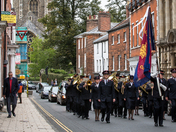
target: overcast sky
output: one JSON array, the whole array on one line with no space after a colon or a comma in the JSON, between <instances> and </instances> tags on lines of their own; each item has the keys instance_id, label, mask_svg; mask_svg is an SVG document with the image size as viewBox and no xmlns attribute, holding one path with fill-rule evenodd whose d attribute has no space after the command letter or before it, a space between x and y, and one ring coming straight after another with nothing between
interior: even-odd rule
<instances>
[{"instance_id":1,"label":"overcast sky","mask_svg":"<svg viewBox=\"0 0 176 132\"><path fill-rule=\"evenodd\" d=\"M106 6L108 4L107 0L101 0L101 8L103 8L106 12L107 10L107 8L105 8L105 4Z\"/></svg>"}]
</instances>

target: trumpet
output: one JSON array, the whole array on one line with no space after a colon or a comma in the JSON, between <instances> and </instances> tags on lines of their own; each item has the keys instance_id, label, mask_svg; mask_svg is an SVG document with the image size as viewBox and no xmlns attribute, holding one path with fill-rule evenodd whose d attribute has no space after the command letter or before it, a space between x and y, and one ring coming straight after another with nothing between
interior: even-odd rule
<instances>
[{"instance_id":1,"label":"trumpet","mask_svg":"<svg viewBox=\"0 0 176 132\"><path fill-rule=\"evenodd\" d=\"M117 89L118 85L119 79L116 78L116 76L117 72L113 72L115 73L112 73L110 77L107 79L112 80L113 80L114 83L114 87L117 92L119 92L118 87Z\"/></svg>"}]
</instances>

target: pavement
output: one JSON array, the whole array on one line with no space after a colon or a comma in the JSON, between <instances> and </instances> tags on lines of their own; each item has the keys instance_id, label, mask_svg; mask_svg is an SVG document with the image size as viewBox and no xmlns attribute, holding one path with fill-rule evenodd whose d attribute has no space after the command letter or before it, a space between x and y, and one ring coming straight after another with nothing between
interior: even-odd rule
<instances>
[{"instance_id":1,"label":"pavement","mask_svg":"<svg viewBox=\"0 0 176 132\"><path fill-rule=\"evenodd\" d=\"M16 116L17 117L13 117L13 114L11 118L7 118L8 114L6 108L6 106L4 106L3 111L0 111L0 132L55 132L54 128L46 119L45 121L45 117L37 110L35 106L27 96L26 93L23 93L22 95L22 99L23 103L22 104L18 104L17 102L17 106L15 110Z\"/></svg>"}]
</instances>

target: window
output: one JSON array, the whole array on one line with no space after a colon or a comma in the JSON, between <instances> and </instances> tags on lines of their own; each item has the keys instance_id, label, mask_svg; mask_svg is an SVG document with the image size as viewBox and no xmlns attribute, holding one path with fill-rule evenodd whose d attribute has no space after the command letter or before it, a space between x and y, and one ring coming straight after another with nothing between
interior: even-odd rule
<instances>
[{"instance_id":1,"label":"window","mask_svg":"<svg viewBox=\"0 0 176 132\"><path fill-rule=\"evenodd\" d=\"M83 48L83 39L82 37L81 48Z\"/></svg>"},{"instance_id":2,"label":"window","mask_svg":"<svg viewBox=\"0 0 176 132\"><path fill-rule=\"evenodd\" d=\"M137 27L137 47L139 44L139 38L138 29L138 25ZM135 23L138 24L138 22Z\"/></svg>"},{"instance_id":3,"label":"window","mask_svg":"<svg viewBox=\"0 0 176 132\"><path fill-rule=\"evenodd\" d=\"M86 68L86 52L84 55L84 68Z\"/></svg>"},{"instance_id":4,"label":"window","mask_svg":"<svg viewBox=\"0 0 176 132\"><path fill-rule=\"evenodd\" d=\"M34 15L38 16L38 1L36 0L31 0L30 3L30 9L34 14Z\"/></svg>"},{"instance_id":5,"label":"window","mask_svg":"<svg viewBox=\"0 0 176 132\"><path fill-rule=\"evenodd\" d=\"M134 24L132 24L132 44L134 48Z\"/></svg>"},{"instance_id":6,"label":"window","mask_svg":"<svg viewBox=\"0 0 176 132\"><path fill-rule=\"evenodd\" d=\"M84 42L84 46L86 49L86 38L85 36Z\"/></svg>"},{"instance_id":7,"label":"window","mask_svg":"<svg viewBox=\"0 0 176 132\"><path fill-rule=\"evenodd\" d=\"M78 49L80 49L80 38L78 41Z\"/></svg>"},{"instance_id":8,"label":"window","mask_svg":"<svg viewBox=\"0 0 176 132\"><path fill-rule=\"evenodd\" d=\"M112 65L113 69L112 69L114 72L114 67L115 65L114 60L114 56L112 56Z\"/></svg>"},{"instance_id":9,"label":"window","mask_svg":"<svg viewBox=\"0 0 176 132\"><path fill-rule=\"evenodd\" d=\"M104 71L106 64L105 60L106 61L107 60L103 59L103 71Z\"/></svg>"},{"instance_id":10,"label":"window","mask_svg":"<svg viewBox=\"0 0 176 132\"><path fill-rule=\"evenodd\" d=\"M153 35L154 33L154 26L155 28L154 21L154 12L151 13L152 17L152 21L153 29Z\"/></svg>"},{"instance_id":11,"label":"window","mask_svg":"<svg viewBox=\"0 0 176 132\"><path fill-rule=\"evenodd\" d=\"M112 36L112 45L114 45L114 36Z\"/></svg>"},{"instance_id":12,"label":"window","mask_svg":"<svg viewBox=\"0 0 176 132\"><path fill-rule=\"evenodd\" d=\"M120 34L117 35L118 45L120 42Z\"/></svg>"},{"instance_id":13,"label":"window","mask_svg":"<svg viewBox=\"0 0 176 132\"><path fill-rule=\"evenodd\" d=\"M127 57L125 53L124 57L125 65L125 70L127 70Z\"/></svg>"},{"instance_id":14,"label":"window","mask_svg":"<svg viewBox=\"0 0 176 132\"><path fill-rule=\"evenodd\" d=\"M126 42L126 32L124 32L124 42Z\"/></svg>"},{"instance_id":15,"label":"window","mask_svg":"<svg viewBox=\"0 0 176 132\"><path fill-rule=\"evenodd\" d=\"M107 57L106 60L106 69L104 70L108 70L108 68L109 62Z\"/></svg>"},{"instance_id":16,"label":"window","mask_svg":"<svg viewBox=\"0 0 176 132\"><path fill-rule=\"evenodd\" d=\"M101 60L99 60L99 67L100 65L99 69L100 67L99 72L101 72Z\"/></svg>"},{"instance_id":17,"label":"window","mask_svg":"<svg viewBox=\"0 0 176 132\"><path fill-rule=\"evenodd\" d=\"M99 69L98 63L98 59L97 62L97 73L98 71L98 67Z\"/></svg>"},{"instance_id":18,"label":"window","mask_svg":"<svg viewBox=\"0 0 176 132\"><path fill-rule=\"evenodd\" d=\"M78 55L78 68L80 68L80 55Z\"/></svg>"},{"instance_id":19,"label":"window","mask_svg":"<svg viewBox=\"0 0 176 132\"><path fill-rule=\"evenodd\" d=\"M104 53L106 53L106 42L104 42Z\"/></svg>"},{"instance_id":20,"label":"window","mask_svg":"<svg viewBox=\"0 0 176 132\"><path fill-rule=\"evenodd\" d=\"M97 54L99 54L99 44L97 42Z\"/></svg>"},{"instance_id":21,"label":"window","mask_svg":"<svg viewBox=\"0 0 176 132\"><path fill-rule=\"evenodd\" d=\"M118 59L119 69L120 71L120 61L121 57L122 56L118 55Z\"/></svg>"}]
</instances>

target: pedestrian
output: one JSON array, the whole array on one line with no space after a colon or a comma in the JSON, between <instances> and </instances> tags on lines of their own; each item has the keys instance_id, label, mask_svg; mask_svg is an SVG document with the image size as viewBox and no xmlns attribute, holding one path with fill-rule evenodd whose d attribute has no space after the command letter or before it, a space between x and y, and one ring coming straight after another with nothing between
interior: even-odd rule
<instances>
[{"instance_id":1,"label":"pedestrian","mask_svg":"<svg viewBox=\"0 0 176 132\"><path fill-rule=\"evenodd\" d=\"M18 97L20 100L19 104L20 103L22 103L22 96L21 98L23 86L20 80L18 86L19 84Z\"/></svg>"},{"instance_id":2,"label":"pedestrian","mask_svg":"<svg viewBox=\"0 0 176 132\"><path fill-rule=\"evenodd\" d=\"M58 82L57 84L57 79L55 79L55 86L57 86ZM62 81L63 83L63 80Z\"/></svg>"},{"instance_id":3,"label":"pedestrian","mask_svg":"<svg viewBox=\"0 0 176 132\"><path fill-rule=\"evenodd\" d=\"M168 80L168 88L166 96L166 100L169 101L167 100L171 100L172 108L171 110L172 122L176 122L176 69L173 69L171 70L172 76L173 77Z\"/></svg>"},{"instance_id":4,"label":"pedestrian","mask_svg":"<svg viewBox=\"0 0 176 132\"><path fill-rule=\"evenodd\" d=\"M51 80L51 86L53 86L53 80Z\"/></svg>"},{"instance_id":5,"label":"pedestrian","mask_svg":"<svg viewBox=\"0 0 176 132\"><path fill-rule=\"evenodd\" d=\"M142 95L142 93L141 89L140 91L138 87L139 99L138 101L136 98L135 105L135 115L139 115L139 111L138 113L139 110L140 98L143 96L139 94L141 93Z\"/></svg>"},{"instance_id":6,"label":"pedestrian","mask_svg":"<svg viewBox=\"0 0 176 132\"><path fill-rule=\"evenodd\" d=\"M158 82L161 83L166 86L166 82L167 83L165 79L161 77L163 76L160 74L158 74L157 77L152 77L151 75L151 81L154 83L153 94L154 110L154 124L155 122L154 126L157 127L158 125L158 118L159 120L159 126L162 127L163 127L163 102L164 104L163 96L165 95L165 91L162 88L158 87Z\"/></svg>"},{"instance_id":7,"label":"pedestrian","mask_svg":"<svg viewBox=\"0 0 176 132\"><path fill-rule=\"evenodd\" d=\"M67 81L65 85L66 93L66 111L70 112L72 107L72 101L73 103L71 96L71 80L73 79L69 78L68 79L68 83Z\"/></svg>"},{"instance_id":8,"label":"pedestrian","mask_svg":"<svg viewBox=\"0 0 176 132\"><path fill-rule=\"evenodd\" d=\"M92 102L93 100L93 106L95 113L95 121L99 121L99 117L101 106L100 102L98 102L99 87L99 85L100 79L99 81L100 77L99 76L95 76L97 77L94 77L95 82L93 84L92 82L91 89L92 91L90 96L90 100L88 101Z\"/></svg>"},{"instance_id":9,"label":"pedestrian","mask_svg":"<svg viewBox=\"0 0 176 132\"><path fill-rule=\"evenodd\" d=\"M124 101L126 101L126 103L128 111L129 116L128 117L129 121L130 119L133 120L134 120L133 115L135 107L135 104L136 100L139 100L139 94L137 86L136 88L133 81L134 77L135 76L130 75L130 82L126 84L125 88L124 97Z\"/></svg>"},{"instance_id":10,"label":"pedestrian","mask_svg":"<svg viewBox=\"0 0 176 132\"><path fill-rule=\"evenodd\" d=\"M104 121L105 113L106 111L106 122L109 123L110 123L110 114L112 106L112 103L115 102L115 92L114 85L113 81L112 81L108 79L109 77L109 72L110 71L106 70L102 72L103 76L103 80L100 82L99 87L100 92L99 90L99 92L98 101L101 102L101 109L102 115L101 119L102 123Z\"/></svg>"},{"instance_id":11,"label":"pedestrian","mask_svg":"<svg viewBox=\"0 0 176 132\"><path fill-rule=\"evenodd\" d=\"M13 73L11 72L8 73L9 77L4 80L4 84L3 95L5 99L6 97L7 103L7 108L8 114L7 118L11 118L11 111L14 117L16 116L15 111L16 106L17 102L17 93L19 89L18 85L18 81L14 76L13 78ZM12 103L12 112L11 110L11 106L10 106Z\"/></svg>"}]
</instances>

